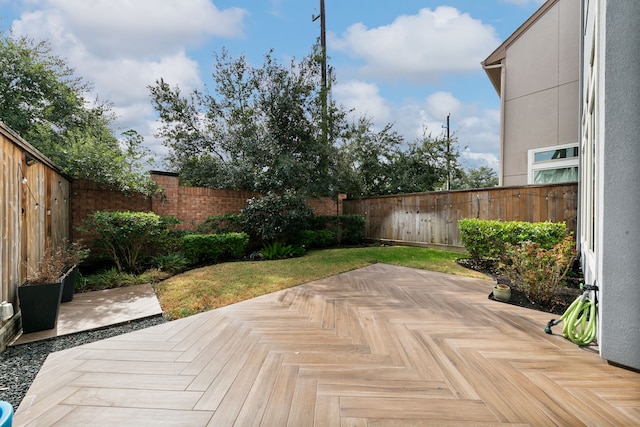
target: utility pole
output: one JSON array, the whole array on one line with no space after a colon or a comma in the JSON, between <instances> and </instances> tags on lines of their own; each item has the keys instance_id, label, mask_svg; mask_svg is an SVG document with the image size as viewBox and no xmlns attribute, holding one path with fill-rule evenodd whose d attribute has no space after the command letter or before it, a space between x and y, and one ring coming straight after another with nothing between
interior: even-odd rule
<instances>
[{"instance_id":1,"label":"utility pole","mask_svg":"<svg viewBox=\"0 0 640 427\"><path fill-rule=\"evenodd\" d=\"M320 34L321 56L321 94L322 108L321 115L322 113L321 124L322 136L325 143L327 142L327 136L328 132L327 127L327 109L328 101L327 66L326 43L326 32L325 9L325 4L324 0L320 0L320 14L316 16L312 16L312 21L315 22L319 17L320 21Z\"/></svg>"},{"instance_id":2,"label":"utility pole","mask_svg":"<svg viewBox=\"0 0 640 427\"><path fill-rule=\"evenodd\" d=\"M446 145L447 151L446 151L447 185L446 189L450 192L451 186L450 159L450 114L448 114L446 120Z\"/></svg>"},{"instance_id":3,"label":"utility pole","mask_svg":"<svg viewBox=\"0 0 640 427\"><path fill-rule=\"evenodd\" d=\"M324 0L320 0L320 14L316 16L312 16L312 21L314 22L320 18L320 34L321 56L321 70L322 88L325 92L327 89L327 70L326 47L326 34L325 11L325 4Z\"/></svg>"}]
</instances>

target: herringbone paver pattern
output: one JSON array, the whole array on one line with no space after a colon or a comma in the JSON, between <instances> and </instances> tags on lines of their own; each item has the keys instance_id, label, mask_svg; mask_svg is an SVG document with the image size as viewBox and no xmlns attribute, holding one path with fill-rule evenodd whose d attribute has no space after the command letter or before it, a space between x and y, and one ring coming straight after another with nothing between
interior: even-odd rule
<instances>
[{"instance_id":1,"label":"herringbone paver pattern","mask_svg":"<svg viewBox=\"0 0 640 427\"><path fill-rule=\"evenodd\" d=\"M557 335L546 335L543 329L550 315L488 300L491 282L379 264L177 321L50 355L15 416L16 425L34 425L311 426L567 425L640 426L640 374L608 365L596 352L578 348Z\"/></svg>"}]
</instances>

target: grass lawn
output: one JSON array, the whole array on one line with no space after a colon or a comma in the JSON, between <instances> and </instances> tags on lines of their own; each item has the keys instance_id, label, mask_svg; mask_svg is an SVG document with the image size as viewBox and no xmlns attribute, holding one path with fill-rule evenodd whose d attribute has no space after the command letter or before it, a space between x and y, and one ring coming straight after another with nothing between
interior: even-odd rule
<instances>
[{"instance_id":1,"label":"grass lawn","mask_svg":"<svg viewBox=\"0 0 640 427\"><path fill-rule=\"evenodd\" d=\"M329 249L309 252L303 257L271 261L247 261L223 263L192 270L173 277L156 285L155 290L163 310L170 319L181 318L315 280L363 267L376 263L383 263L486 279L485 275L463 268L454 261L463 256L459 253L423 248L400 246L381 246L375 247Z\"/></svg>"}]
</instances>

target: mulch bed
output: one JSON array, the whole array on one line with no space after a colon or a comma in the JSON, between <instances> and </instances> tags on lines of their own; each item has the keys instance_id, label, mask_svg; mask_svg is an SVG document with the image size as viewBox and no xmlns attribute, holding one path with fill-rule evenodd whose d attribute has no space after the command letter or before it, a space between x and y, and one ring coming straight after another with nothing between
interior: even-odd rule
<instances>
[{"instance_id":1,"label":"mulch bed","mask_svg":"<svg viewBox=\"0 0 640 427\"><path fill-rule=\"evenodd\" d=\"M566 286L562 288L556 300L551 304L540 304L530 301L526 294L519 289L516 285L512 283L508 277L496 273L495 264L489 262L485 263L477 263L469 258L462 258L457 260L458 264L466 268L481 272L494 278L497 284L504 284L510 286L511 290L511 297L510 301L505 303L559 315L562 315L570 305L582 292L579 288L579 284L583 282L580 272L572 272L571 276L566 279ZM494 300L492 291L487 297Z\"/></svg>"}]
</instances>

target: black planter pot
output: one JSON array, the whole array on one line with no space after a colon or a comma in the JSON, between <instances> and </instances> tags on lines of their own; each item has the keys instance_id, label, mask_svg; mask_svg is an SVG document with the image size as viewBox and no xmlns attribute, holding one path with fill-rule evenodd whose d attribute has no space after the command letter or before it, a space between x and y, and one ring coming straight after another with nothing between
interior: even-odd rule
<instances>
[{"instance_id":1,"label":"black planter pot","mask_svg":"<svg viewBox=\"0 0 640 427\"><path fill-rule=\"evenodd\" d=\"M59 308L62 295L62 280L56 283L36 284L24 284L18 287L19 304L21 312L23 333L25 334L44 330L53 329L56 325Z\"/></svg>"},{"instance_id":2,"label":"black planter pot","mask_svg":"<svg viewBox=\"0 0 640 427\"><path fill-rule=\"evenodd\" d=\"M62 286L63 284L61 303L72 301L75 289L75 285L78 268L77 266L73 266L68 270L62 278Z\"/></svg>"}]
</instances>

